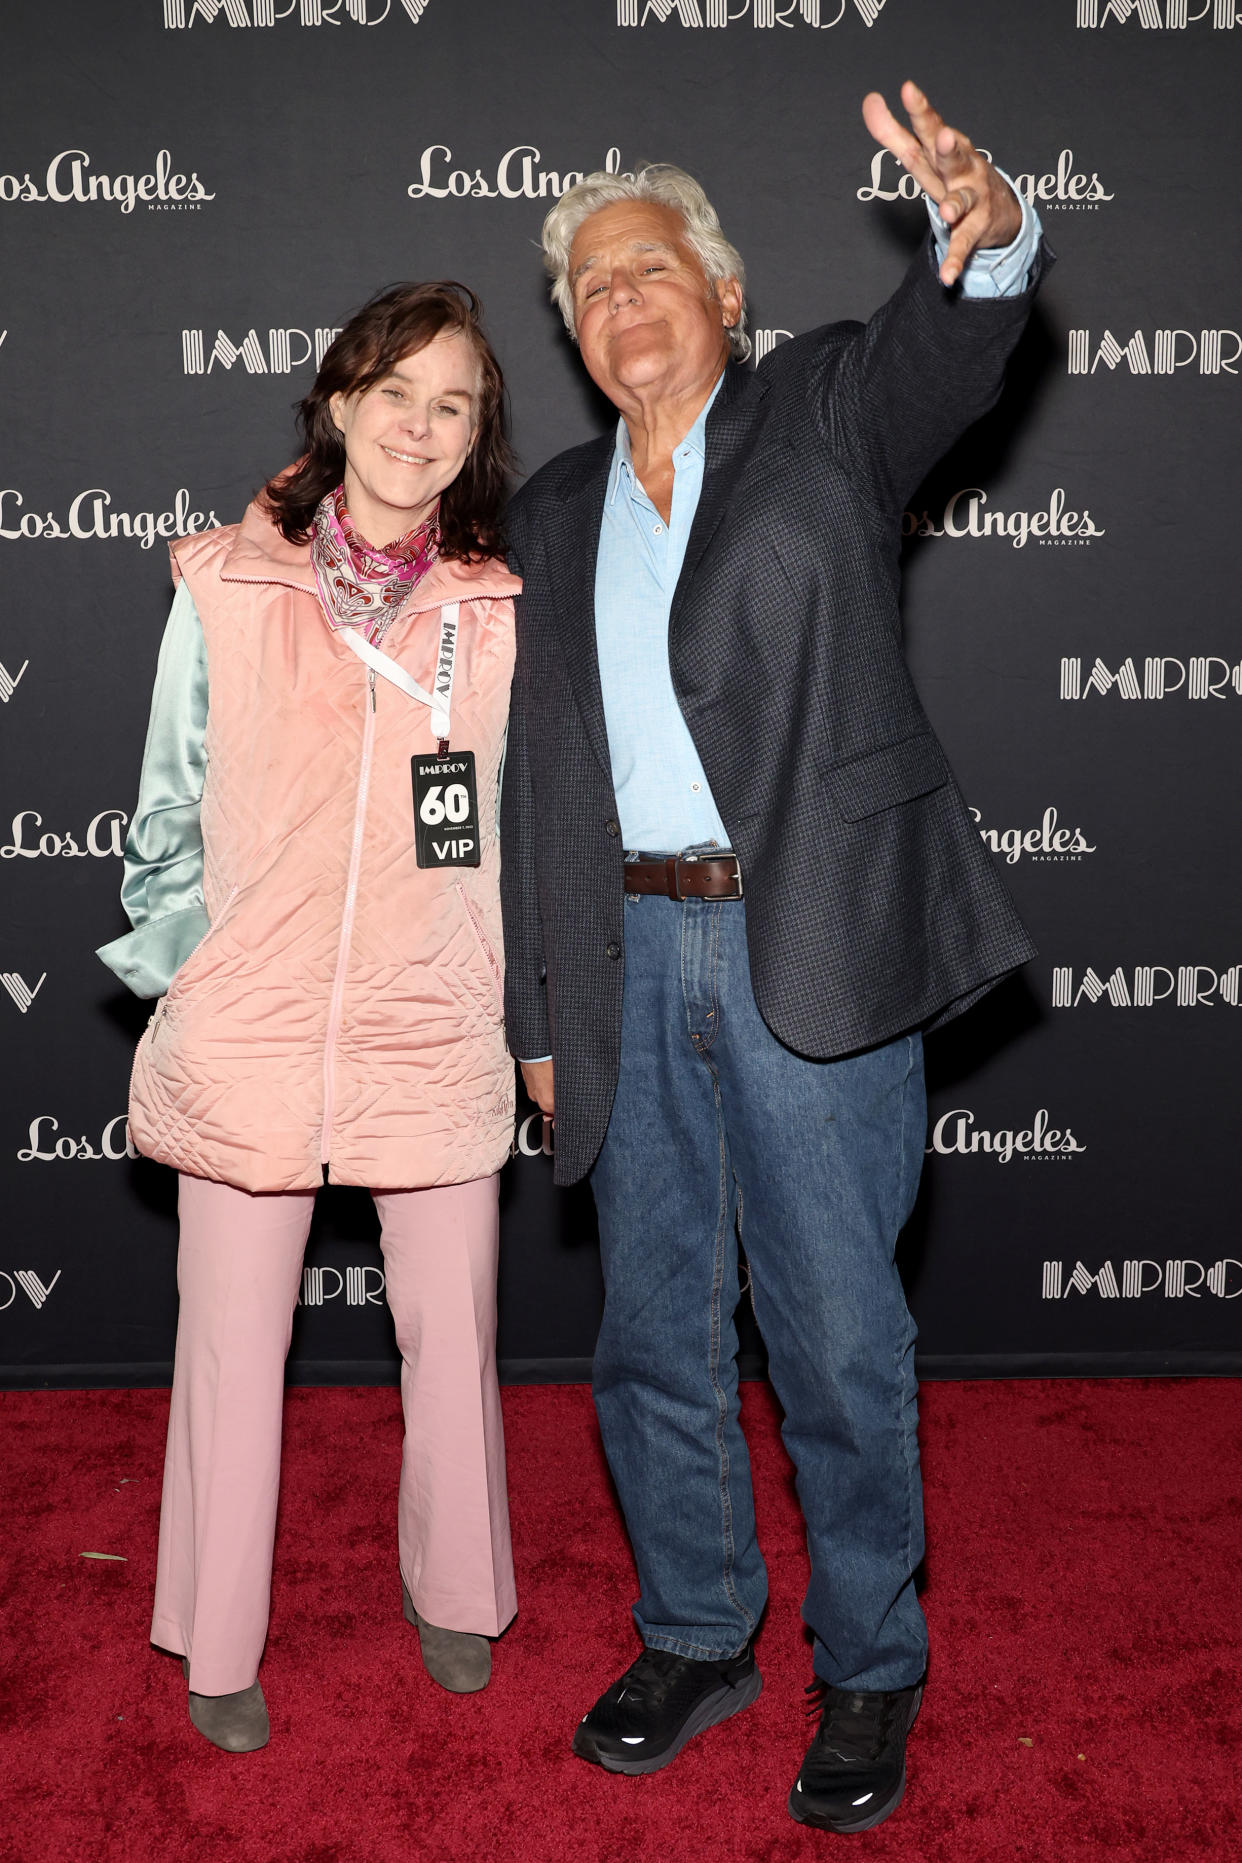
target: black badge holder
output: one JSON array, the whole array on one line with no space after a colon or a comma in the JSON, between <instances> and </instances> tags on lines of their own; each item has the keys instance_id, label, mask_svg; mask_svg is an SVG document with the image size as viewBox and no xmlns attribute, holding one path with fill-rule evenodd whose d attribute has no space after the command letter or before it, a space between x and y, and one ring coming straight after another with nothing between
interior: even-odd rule
<instances>
[{"instance_id":1,"label":"black badge holder","mask_svg":"<svg viewBox=\"0 0 1242 1863\"><path fill-rule=\"evenodd\" d=\"M441 739L435 757L415 755L411 760L414 802L416 856L419 867L479 867L481 856L474 752L449 752L447 739Z\"/></svg>"}]
</instances>

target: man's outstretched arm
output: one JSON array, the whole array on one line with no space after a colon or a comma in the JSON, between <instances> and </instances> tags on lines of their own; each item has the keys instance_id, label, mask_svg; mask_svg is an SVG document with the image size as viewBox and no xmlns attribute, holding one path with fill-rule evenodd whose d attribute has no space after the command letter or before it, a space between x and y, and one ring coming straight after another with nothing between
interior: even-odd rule
<instances>
[{"instance_id":1,"label":"man's outstretched arm","mask_svg":"<svg viewBox=\"0 0 1242 1863\"><path fill-rule=\"evenodd\" d=\"M1001 174L960 131L949 128L917 87L907 82L901 91L915 127L903 129L878 93L868 94L862 111L869 128L926 189L938 238L914 262L898 290L844 349L829 336L807 389L825 440L874 506L888 515L899 511L931 466L999 396L1006 362L1026 323L1035 286L1052 257L1038 240L1038 225Z\"/></svg>"}]
</instances>

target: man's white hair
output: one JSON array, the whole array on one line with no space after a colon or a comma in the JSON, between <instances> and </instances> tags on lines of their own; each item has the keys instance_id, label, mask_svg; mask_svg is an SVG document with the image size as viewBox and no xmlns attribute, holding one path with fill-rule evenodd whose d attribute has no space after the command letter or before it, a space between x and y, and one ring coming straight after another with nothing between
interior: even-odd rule
<instances>
[{"instance_id":1,"label":"man's white hair","mask_svg":"<svg viewBox=\"0 0 1242 1863\"><path fill-rule=\"evenodd\" d=\"M726 331L733 360L745 361L751 353L751 341L746 332L745 269L739 253L723 233L717 214L699 183L684 170L669 164L646 164L630 175L594 171L566 192L547 215L542 230L543 262L552 280L551 295L572 337L576 338L572 283L569 277L570 250L578 230L590 215L615 203L627 201L650 202L673 209L683 222L685 241L701 263L709 285L735 278L744 299L738 322Z\"/></svg>"}]
</instances>

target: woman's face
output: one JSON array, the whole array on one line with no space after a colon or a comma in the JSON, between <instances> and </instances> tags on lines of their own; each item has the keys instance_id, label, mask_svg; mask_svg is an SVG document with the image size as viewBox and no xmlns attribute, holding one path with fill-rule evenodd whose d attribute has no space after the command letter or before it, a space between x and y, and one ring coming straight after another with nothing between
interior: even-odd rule
<instances>
[{"instance_id":1,"label":"woman's face","mask_svg":"<svg viewBox=\"0 0 1242 1863\"><path fill-rule=\"evenodd\" d=\"M478 367L470 341L459 332L449 332L401 359L387 376L361 392L333 395L329 409L345 443L345 502L354 524L368 542L378 547L397 540L430 517L443 490L457 478L477 434Z\"/></svg>"}]
</instances>

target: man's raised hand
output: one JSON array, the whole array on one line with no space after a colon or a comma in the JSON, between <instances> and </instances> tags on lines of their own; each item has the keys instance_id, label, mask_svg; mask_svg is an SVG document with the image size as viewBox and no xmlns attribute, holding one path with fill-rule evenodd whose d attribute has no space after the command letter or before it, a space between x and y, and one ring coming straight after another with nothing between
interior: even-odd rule
<instances>
[{"instance_id":1,"label":"man's raised hand","mask_svg":"<svg viewBox=\"0 0 1242 1863\"><path fill-rule=\"evenodd\" d=\"M879 92L871 92L863 99L863 118L870 133L907 169L936 204L950 232L949 247L938 273L946 287L956 282L975 249L1008 246L1021 227L1021 207L1012 189L963 133L947 126L919 88L908 79L901 87L901 100L910 118L910 129L900 124Z\"/></svg>"}]
</instances>

